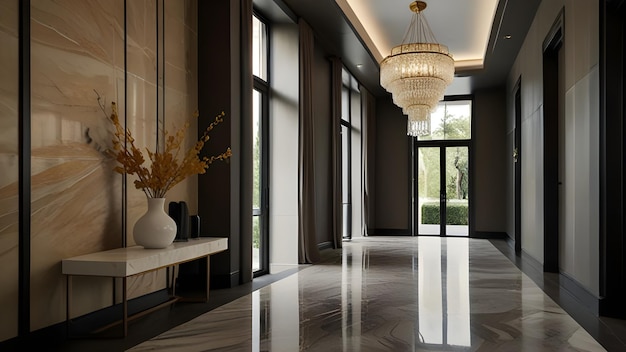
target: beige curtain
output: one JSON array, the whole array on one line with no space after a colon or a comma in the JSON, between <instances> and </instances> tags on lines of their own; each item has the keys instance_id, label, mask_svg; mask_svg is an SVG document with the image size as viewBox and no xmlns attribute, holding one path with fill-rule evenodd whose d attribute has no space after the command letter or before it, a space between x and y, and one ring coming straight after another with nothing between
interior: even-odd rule
<instances>
[{"instance_id":1,"label":"beige curtain","mask_svg":"<svg viewBox=\"0 0 626 352\"><path fill-rule=\"evenodd\" d=\"M313 92L313 73L314 35L312 29L304 20L300 19L299 24L299 152L299 198L298 202L299 222L299 245L298 260L300 264L313 263L319 261L320 257L316 236L315 187L315 142L312 98Z\"/></svg>"},{"instance_id":2,"label":"beige curtain","mask_svg":"<svg viewBox=\"0 0 626 352\"><path fill-rule=\"evenodd\" d=\"M331 171L332 203L332 225L334 248L342 248L342 176L341 153L341 125L342 103L341 97L342 89L342 73L343 65L340 59L336 57L331 57L331 95L332 112L331 117L331 156L332 164Z\"/></svg>"}]
</instances>

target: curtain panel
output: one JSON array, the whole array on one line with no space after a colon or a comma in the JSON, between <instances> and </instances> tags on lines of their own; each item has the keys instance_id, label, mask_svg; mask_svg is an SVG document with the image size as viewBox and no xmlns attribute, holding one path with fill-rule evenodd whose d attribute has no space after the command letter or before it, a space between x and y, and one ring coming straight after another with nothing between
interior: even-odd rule
<instances>
[{"instance_id":1,"label":"curtain panel","mask_svg":"<svg viewBox=\"0 0 626 352\"><path fill-rule=\"evenodd\" d=\"M303 264L314 263L320 260L320 255L316 238L316 213L315 208L316 204L315 193L315 145L313 103L313 73L314 35L313 31L309 24L301 18L298 23L299 27L299 175L298 224L298 263Z\"/></svg>"}]
</instances>

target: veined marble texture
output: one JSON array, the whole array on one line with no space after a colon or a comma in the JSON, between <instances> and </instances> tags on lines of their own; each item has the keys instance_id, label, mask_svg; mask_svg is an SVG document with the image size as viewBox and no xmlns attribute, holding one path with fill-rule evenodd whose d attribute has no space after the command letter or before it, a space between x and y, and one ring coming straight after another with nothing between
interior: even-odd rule
<instances>
[{"instance_id":1,"label":"veined marble texture","mask_svg":"<svg viewBox=\"0 0 626 352\"><path fill-rule=\"evenodd\" d=\"M379 238L355 238L323 263L304 267L299 272L198 317L134 347L130 351L164 350L189 351L469 351L606 351L593 338L524 274L486 240L458 238L420 237Z\"/></svg>"},{"instance_id":2,"label":"veined marble texture","mask_svg":"<svg viewBox=\"0 0 626 352\"><path fill-rule=\"evenodd\" d=\"M18 1L14 0L0 1L0 45L3 49L0 53L0 105L0 276L3 282L0 286L0 309L3 317L0 321L0 342L18 335L17 325L13 323L18 320L18 262L19 258L18 247L19 210L18 187L17 181L19 177L18 138L18 66L19 62L18 51Z\"/></svg>"},{"instance_id":3,"label":"veined marble texture","mask_svg":"<svg viewBox=\"0 0 626 352\"><path fill-rule=\"evenodd\" d=\"M31 5L31 34L32 156L32 203L31 328L35 330L63 321L65 317L65 280L60 270L60 260L69 257L122 246L123 231L122 212L127 216L127 243L133 246L132 229L135 222L146 210L145 194L132 186L132 176L128 180L126 209L122 208L122 178L113 171L114 161L105 156L104 150L111 146L112 127L98 107L95 91L102 97L106 108L115 101L139 148L155 149L159 127L157 105L169 113L174 109L178 114L167 118L167 122L180 126L197 108L194 78L198 65L185 54L172 54L170 49L195 54L196 25L189 14L196 6L195 0L169 1L162 19L176 32L157 34L157 2L150 0L32 0ZM112 286L109 280L79 278L74 285L76 294L74 314L83 315L110 305ZM133 298L165 287L164 270L129 279L127 294ZM172 200L188 200L197 190L194 182L187 182L170 194ZM159 77L157 66L160 58L156 48L169 48L164 55L170 68ZM0 244L0 249L9 248L11 256L0 256L0 263L13 259L16 245L8 239ZM0 166L8 164L2 154L12 150L0 142ZM0 215L14 211L14 207L6 209L5 202L0 202ZM0 112L4 111L5 97L0 89ZM0 39L8 32L2 20ZM166 107L158 103L158 91L165 100ZM197 134L195 130L189 130L190 144ZM8 183L0 176L0 188ZM12 326L17 326L17 318L9 320ZM119 287L115 295L122 296ZM7 295L0 289L0 297Z\"/></svg>"}]
</instances>

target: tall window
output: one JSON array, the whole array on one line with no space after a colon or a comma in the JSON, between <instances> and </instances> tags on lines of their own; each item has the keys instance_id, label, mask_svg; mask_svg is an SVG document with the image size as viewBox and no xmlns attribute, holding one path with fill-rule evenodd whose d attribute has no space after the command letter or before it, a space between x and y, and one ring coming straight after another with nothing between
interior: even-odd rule
<instances>
[{"instance_id":1,"label":"tall window","mask_svg":"<svg viewBox=\"0 0 626 352\"><path fill-rule=\"evenodd\" d=\"M268 37L266 24L255 14L253 18L253 32L252 57L254 81L253 98L253 227L253 256L252 267L255 277L269 272L269 260L268 209L269 205L268 198L268 119L268 82L267 77L268 47L267 43Z\"/></svg>"},{"instance_id":2,"label":"tall window","mask_svg":"<svg viewBox=\"0 0 626 352\"><path fill-rule=\"evenodd\" d=\"M469 236L469 212L470 204L469 193L470 185L469 173L470 161L471 121L472 100L448 100L440 102L439 106L431 115L431 135L417 137L414 152L417 184L413 186L417 191L417 204L415 204L415 220L417 233L421 235L464 236Z\"/></svg>"},{"instance_id":3,"label":"tall window","mask_svg":"<svg viewBox=\"0 0 626 352\"><path fill-rule=\"evenodd\" d=\"M467 140L471 139L471 100L455 100L451 101L444 101L440 102L436 110L431 113L431 135L417 137L420 141L425 140Z\"/></svg>"},{"instance_id":4,"label":"tall window","mask_svg":"<svg viewBox=\"0 0 626 352\"><path fill-rule=\"evenodd\" d=\"M352 139L354 132L353 122L360 122L361 115L360 104L360 94L358 82L347 70L342 69L342 91L341 102L342 106L341 125L341 159L342 200L342 235L343 239L351 239L353 234L353 205L353 184L352 180L353 158Z\"/></svg>"}]
</instances>

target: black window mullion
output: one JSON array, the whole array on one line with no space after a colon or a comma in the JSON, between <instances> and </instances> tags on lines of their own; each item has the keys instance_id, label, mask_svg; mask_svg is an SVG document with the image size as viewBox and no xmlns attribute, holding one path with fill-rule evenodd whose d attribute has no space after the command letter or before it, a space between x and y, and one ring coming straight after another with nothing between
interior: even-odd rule
<instances>
[{"instance_id":1,"label":"black window mullion","mask_svg":"<svg viewBox=\"0 0 626 352\"><path fill-rule=\"evenodd\" d=\"M18 336L23 337L30 333L30 287L31 235L31 112L30 107L31 103L30 84L30 0L19 1L19 50L19 84L18 108L19 122L19 181L18 185L19 201L19 237L18 241L19 255L19 265L18 289L19 293L18 308Z\"/></svg>"},{"instance_id":2,"label":"black window mullion","mask_svg":"<svg viewBox=\"0 0 626 352\"><path fill-rule=\"evenodd\" d=\"M259 252L259 269L253 273L254 277L269 273L269 158L269 113L270 87L269 78L271 75L269 64L271 58L270 53L270 38L269 34L270 28L267 20L258 12L254 10L254 15L258 20L264 24L264 31L262 40L265 41L266 50L264 63L265 67L264 71L268 81L253 75L253 88L260 93L260 132L261 137L260 150L260 192L259 207L253 209L253 216L259 216L260 237Z\"/></svg>"},{"instance_id":3,"label":"black window mullion","mask_svg":"<svg viewBox=\"0 0 626 352\"><path fill-rule=\"evenodd\" d=\"M447 227L446 229L447 221L447 191L446 187L447 169L446 157L447 147L441 145L440 150L440 213L440 235L443 237L447 236Z\"/></svg>"}]
</instances>

